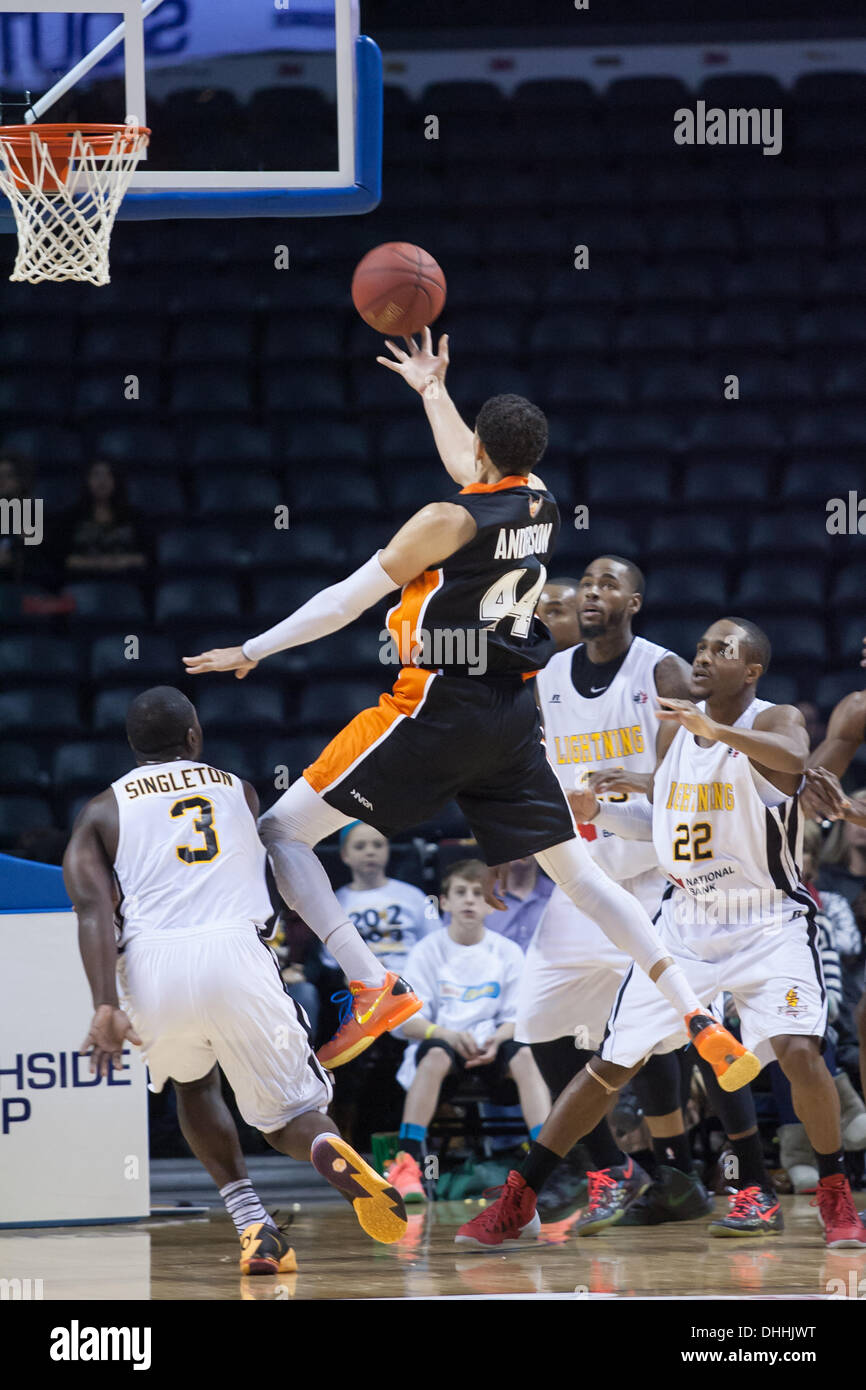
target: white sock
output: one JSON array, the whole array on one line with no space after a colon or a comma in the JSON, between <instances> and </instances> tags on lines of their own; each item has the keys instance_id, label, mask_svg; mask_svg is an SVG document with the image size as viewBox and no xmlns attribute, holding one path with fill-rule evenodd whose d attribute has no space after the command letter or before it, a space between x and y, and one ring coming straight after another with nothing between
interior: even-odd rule
<instances>
[{"instance_id":1,"label":"white sock","mask_svg":"<svg viewBox=\"0 0 866 1390\"><path fill-rule=\"evenodd\" d=\"M335 1132L323 1132L316 1136L311 1145L311 1155L315 1148L321 1141L330 1140L337 1140L341 1139L341 1136Z\"/></svg>"},{"instance_id":2,"label":"white sock","mask_svg":"<svg viewBox=\"0 0 866 1390\"><path fill-rule=\"evenodd\" d=\"M235 1181L218 1190L233 1221L239 1236L249 1226L257 1222L263 1222L277 1230L276 1224L264 1208L249 1178Z\"/></svg>"},{"instance_id":3,"label":"white sock","mask_svg":"<svg viewBox=\"0 0 866 1390\"><path fill-rule=\"evenodd\" d=\"M384 984L387 972L368 947L353 924L347 920L333 931L330 935L323 939L328 950L338 962L349 981L361 981L365 984L375 986Z\"/></svg>"}]
</instances>

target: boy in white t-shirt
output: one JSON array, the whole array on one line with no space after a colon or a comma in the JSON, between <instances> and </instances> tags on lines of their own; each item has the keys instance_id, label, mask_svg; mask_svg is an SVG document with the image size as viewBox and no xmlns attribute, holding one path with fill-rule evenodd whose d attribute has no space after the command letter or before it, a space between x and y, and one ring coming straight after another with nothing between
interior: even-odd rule
<instances>
[{"instance_id":1,"label":"boy in white t-shirt","mask_svg":"<svg viewBox=\"0 0 866 1390\"><path fill-rule=\"evenodd\" d=\"M494 1101L507 1077L516 1081L522 1111L531 1136L536 1135L550 1108L550 1096L528 1046L516 1043L513 1037L518 982L524 962L523 951L510 940L484 928L488 907L484 897L485 865L477 859L456 862L443 877L440 907L451 914L449 924L422 939L412 950L405 968L425 1006L399 1030L410 1042L396 1079L408 1090L400 1129L401 1153L386 1167L387 1179L405 1198L425 1199L420 1166L427 1130L443 1093L454 1089L466 1070L479 1069Z\"/></svg>"}]
</instances>

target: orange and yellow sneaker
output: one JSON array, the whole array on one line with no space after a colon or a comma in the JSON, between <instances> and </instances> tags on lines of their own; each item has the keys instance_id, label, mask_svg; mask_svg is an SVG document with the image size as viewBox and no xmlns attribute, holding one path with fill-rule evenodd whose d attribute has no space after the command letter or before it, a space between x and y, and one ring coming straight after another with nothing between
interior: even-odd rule
<instances>
[{"instance_id":1,"label":"orange and yellow sneaker","mask_svg":"<svg viewBox=\"0 0 866 1390\"><path fill-rule=\"evenodd\" d=\"M311 1161L316 1170L331 1183L352 1206L360 1226L373 1239L383 1244L396 1243L404 1237L408 1229L408 1220L403 1199L386 1177L381 1177L341 1136L326 1133L316 1137L311 1148Z\"/></svg>"},{"instance_id":2,"label":"orange and yellow sneaker","mask_svg":"<svg viewBox=\"0 0 866 1390\"><path fill-rule=\"evenodd\" d=\"M245 1228L241 1236L241 1247L240 1268L242 1275L272 1275L278 1273L297 1273L297 1263L294 1251L290 1246L283 1230L265 1222L256 1222Z\"/></svg>"},{"instance_id":3,"label":"orange and yellow sneaker","mask_svg":"<svg viewBox=\"0 0 866 1390\"><path fill-rule=\"evenodd\" d=\"M393 972L388 972L382 985L369 986L357 981L350 982L349 989L332 995L332 1001L342 1006L338 1029L334 1036L317 1051L317 1058L322 1065L332 1070L352 1060L371 1045L381 1034L399 1026L422 1008L423 1002L414 993L408 983Z\"/></svg>"},{"instance_id":4,"label":"orange and yellow sneaker","mask_svg":"<svg viewBox=\"0 0 866 1390\"><path fill-rule=\"evenodd\" d=\"M427 1201L427 1196L423 1184L423 1176L419 1165L415 1158L407 1152L401 1150L396 1157L385 1165L385 1177L406 1202Z\"/></svg>"},{"instance_id":5,"label":"orange and yellow sneaker","mask_svg":"<svg viewBox=\"0 0 866 1390\"><path fill-rule=\"evenodd\" d=\"M756 1056L742 1045L728 1030L709 1015L698 1009L686 1015L685 1020L690 1038L697 1051L712 1067L721 1088L727 1092L736 1091L755 1079L761 1070L761 1064Z\"/></svg>"}]
</instances>

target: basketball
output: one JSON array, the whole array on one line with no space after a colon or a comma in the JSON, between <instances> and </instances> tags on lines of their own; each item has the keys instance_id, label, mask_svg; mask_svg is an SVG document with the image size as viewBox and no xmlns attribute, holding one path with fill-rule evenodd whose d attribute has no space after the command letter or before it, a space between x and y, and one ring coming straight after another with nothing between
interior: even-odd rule
<instances>
[{"instance_id":1,"label":"basketball","mask_svg":"<svg viewBox=\"0 0 866 1390\"><path fill-rule=\"evenodd\" d=\"M430 254L420 247L409 243L396 242L383 244L370 250L357 265L352 280L352 300L361 317L379 333L406 336L412 335L437 319L444 307L446 296L446 281L440 266Z\"/></svg>"}]
</instances>

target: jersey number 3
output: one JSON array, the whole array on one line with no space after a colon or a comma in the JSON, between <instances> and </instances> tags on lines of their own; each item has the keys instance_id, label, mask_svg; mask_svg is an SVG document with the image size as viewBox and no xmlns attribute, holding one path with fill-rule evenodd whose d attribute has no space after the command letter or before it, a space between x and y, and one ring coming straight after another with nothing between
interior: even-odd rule
<instances>
[{"instance_id":1,"label":"jersey number 3","mask_svg":"<svg viewBox=\"0 0 866 1390\"><path fill-rule=\"evenodd\" d=\"M179 859L186 864L210 862L221 852L213 822L213 804L208 798L196 796L176 801L170 808L170 815L174 818L183 816L189 812L196 811L200 813L193 823L195 831L204 838L204 845L199 847L187 845L178 846L176 852Z\"/></svg>"}]
</instances>

